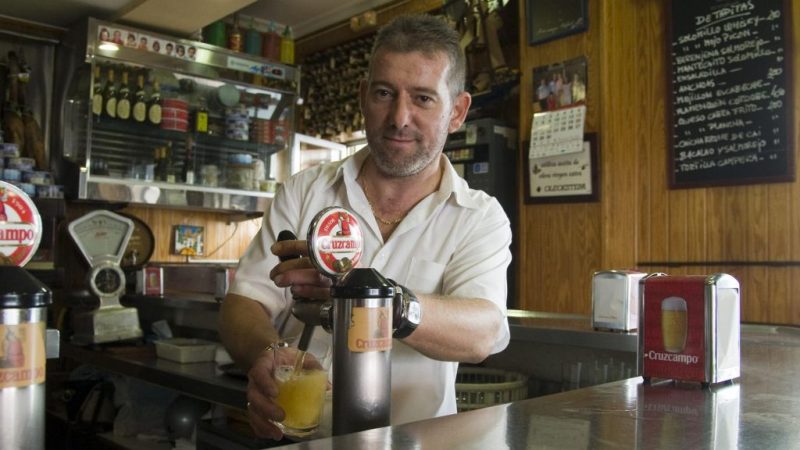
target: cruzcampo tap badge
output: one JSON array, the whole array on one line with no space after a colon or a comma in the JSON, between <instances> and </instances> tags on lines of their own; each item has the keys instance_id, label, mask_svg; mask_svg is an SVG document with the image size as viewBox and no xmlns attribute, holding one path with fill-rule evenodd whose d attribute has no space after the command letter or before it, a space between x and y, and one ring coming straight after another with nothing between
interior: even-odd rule
<instances>
[{"instance_id":1,"label":"cruzcampo tap badge","mask_svg":"<svg viewBox=\"0 0 800 450\"><path fill-rule=\"evenodd\" d=\"M37 209L32 201L22 190L7 182L0 181L0 265L9 265L24 266L33 256L38 248L42 231L42 223Z\"/></svg>"}]
</instances>

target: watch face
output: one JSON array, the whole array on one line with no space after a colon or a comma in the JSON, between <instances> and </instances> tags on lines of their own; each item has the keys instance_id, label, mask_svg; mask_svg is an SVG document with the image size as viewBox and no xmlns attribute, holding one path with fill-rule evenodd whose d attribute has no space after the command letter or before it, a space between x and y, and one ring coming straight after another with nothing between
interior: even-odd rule
<instances>
[{"instance_id":1,"label":"watch face","mask_svg":"<svg viewBox=\"0 0 800 450\"><path fill-rule=\"evenodd\" d=\"M117 270L110 268L103 268L98 271L94 277L94 284L101 295L102 294L112 294L118 291L122 285L122 280Z\"/></svg>"},{"instance_id":2,"label":"watch face","mask_svg":"<svg viewBox=\"0 0 800 450\"><path fill-rule=\"evenodd\" d=\"M421 310L419 302L415 301L410 301L408 305L408 313L407 318L411 323L419 325L421 316Z\"/></svg>"}]
</instances>

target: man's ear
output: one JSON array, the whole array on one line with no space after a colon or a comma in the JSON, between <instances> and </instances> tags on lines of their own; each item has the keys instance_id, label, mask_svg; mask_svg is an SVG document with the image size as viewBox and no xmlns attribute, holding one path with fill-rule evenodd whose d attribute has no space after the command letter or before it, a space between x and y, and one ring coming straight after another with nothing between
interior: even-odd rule
<instances>
[{"instance_id":1,"label":"man's ear","mask_svg":"<svg viewBox=\"0 0 800 450\"><path fill-rule=\"evenodd\" d=\"M450 122L448 129L448 134L458 130L466 119L469 108L471 104L471 95L465 91L459 94L454 101L453 108L451 112Z\"/></svg>"}]
</instances>

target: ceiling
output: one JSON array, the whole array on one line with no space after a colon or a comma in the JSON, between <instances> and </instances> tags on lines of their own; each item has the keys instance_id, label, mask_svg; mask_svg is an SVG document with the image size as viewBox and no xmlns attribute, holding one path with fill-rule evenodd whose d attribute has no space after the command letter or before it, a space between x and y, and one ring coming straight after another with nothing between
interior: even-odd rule
<instances>
[{"instance_id":1,"label":"ceiling","mask_svg":"<svg viewBox=\"0 0 800 450\"><path fill-rule=\"evenodd\" d=\"M293 27L296 39L337 23L348 20L352 16L394 1L390 0L180 0L1 0L0 5L0 15L21 19L64 28L87 16L114 21L118 20L136 24L141 27L170 32L176 35L188 35L210 23L238 11L243 15L255 17L262 22L272 21Z\"/></svg>"}]
</instances>

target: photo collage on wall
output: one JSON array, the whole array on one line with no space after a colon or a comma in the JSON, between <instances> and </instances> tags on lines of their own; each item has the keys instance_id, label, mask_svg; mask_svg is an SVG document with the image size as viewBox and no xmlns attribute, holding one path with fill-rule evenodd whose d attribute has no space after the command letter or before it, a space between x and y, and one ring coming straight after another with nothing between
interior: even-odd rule
<instances>
[{"instance_id":1,"label":"photo collage on wall","mask_svg":"<svg viewBox=\"0 0 800 450\"><path fill-rule=\"evenodd\" d=\"M147 51L157 53L176 58L190 60L195 60L197 52L197 47L150 35L121 28L99 25L97 32L97 37L99 41L110 42L118 45L143 51Z\"/></svg>"},{"instance_id":2,"label":"photo collage on wall","mask_svg":"<svg viewBox=\"0 0 800 450\"><path fill-rule=\"evenodd\" d=\"M587 87L587 59L583 56L559 63L546 66L537 67L533 69L534 98L533 112L550 111L577 105L582 105L586 103Z\"/></svg>"}]
</instances>

